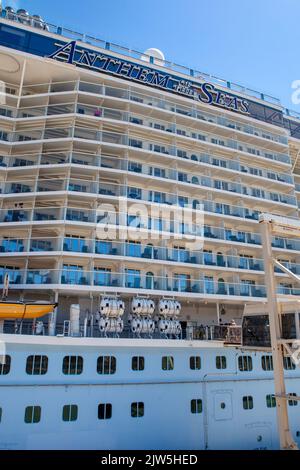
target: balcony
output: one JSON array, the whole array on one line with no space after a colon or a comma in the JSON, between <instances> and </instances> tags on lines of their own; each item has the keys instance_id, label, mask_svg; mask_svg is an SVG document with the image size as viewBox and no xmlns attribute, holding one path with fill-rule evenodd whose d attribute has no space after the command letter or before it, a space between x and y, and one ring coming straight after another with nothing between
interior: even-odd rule
<instances>
[{"instance_id":1,"label":"balcony","mask_svg":"<svg viewBox=\"0 0 300 470\"><path fill-rule=\"evenodd\" d=\"M66 215L66 220L76 222L94 222L95 224L95 211L82 211L74 208L67 208Z\"/></svg>"},{"instance_id":2,"label":"balcony","mask_svg":"<svg viewBox=\"0 0 300 470\"><path fill-rule=\"evenodd\" d=\"M6 269L0 268L0 284L4 284L5 275L8 274L9 276L9 280L10 284L14 285L18 285L23 283L24 281L24 271L17 269Z\"/></svg>"},{"instance_id":3,"label":"balcony","mask_svg":"<svg viewBox=\"0 0 300 470\"><path fill-rule=\"evenodd\" d=\"M4 193L7 194L30 193L29 192L34 192L34 184L32 181L28 181L29 184L21 183L23 182L6 183L4 187Z\"/></svg>"},{"instance_id":4,"label":"balcony","mask_svg":"<svg viewBox=\"0 0 300 470\"><path fill-rule=\"evenodd\" d=\"M49 178L44 177L37 180L28 180L12 182L4 184L4 194L28 193L36 191L41 192L69 191L85 193L89 195L96 194L113 197L125 197L155 203L197 209L203 204L204 211L214 213L255 220L258 220L259 212L242 206L234 206L227 203L216 203L212 201L203 200L200 193L197 199L186 196L177 196L173 193L158 191L147 190L131 185L130 182L126 185L117 184L113 182L104 181L96 182L90 179L76 178L61 178L58 176ZM203 191L206 187L211 188L212 183L214 183L214 189L234 196L239 193L255 198L274 203L280 203L296 207L297 203L296 197L278 193L272 193L256 188L247 188L234 183L230 183L220 180L213 180L207 177L198 177L194 176L192 179L193 184L199 186L199 191ZM193 194L196 196L194 189Z\"/></svg>"},{"instance_id":5,"label":"balcony","mask_svg":"<svg viewBox=\"0 0 300 470\"><path fill-rule=\"evenodd\" d=\"M153 152L158 152L166 155L181 156L187 153L186 151L160 142L154 143L155 138L151 141L146 141L127 133L120 133L94 130L84 127L77 126L68 128L64 127L35 129L13 132L0 131L0 139L12 142L20 142L45 139L63 139L72 137L76 138L117 145L122 145ZM211 149L215 146L218 146L228 150L233 150L260 159L261 157L290 165L290 158L288 153L275 152L261 147L253 147L240 141L232 139L220 138L212 134L199 134L192 132L190 138L192 141L197 140L201 145Z\"/></svg>"},{"instance_id":6,"label":"balcony","mask_svg":"<svg viewBox=\"0 0 300 470\"><path fill-rule=\"evenodd\" d=\"M27 240L20 239L16 239L4 238L0 243L0 253L21 253L25 251L25 244Z\"/></svg>"},{"instance_id":7,"label":"balcony","mask_svg":"<svg viewBox=\"0 0 300 470\"><path fill-rule=\"evenodd\" d=\"M35 157L29 159L25 157L22 158L16 157L13 162L12 166L16 168L21 167L36 165L37 163L37 159L33 158Z\"/></svg>"},{"instance_id":8,"label":"balcony","mask_svg":"<svg viewBox=\"0 0 300 470\"><path fill-rule=\"evenodd\" d=\"M31 210L15 209L7 209L9 210L2 209L1 212L1 222L9 223L12 222L22 222L29 221L31 216Z\"/></svg>"},{"instance_id":9,"label":"balcony","mask_svg":"<svg viewBox=\"0 0 300 470\"><path fill-rule=\"evenodd\" d=\"M145 244L133 242L125 242L89 239L82 237L76 237L66 236L63 240L63 247L61 238L57 237L47 239L43 238L21 239L16 239L4 238L0 244L0 253L13 253L18 254L28 250L28 246L31 252L62 251L75 254L83 254L87 253L91 254L108 256L110 258L116 256L118 260L121 257L134 258L140 260L154 260L168 262L181 263L206 267L239 269L263 271L263 261L260 259L254 259L250 257L235 256L198 250L191 250L182 248L154 246L151 244Z\"/></svg>"},{"instance_id":10,"label":"balcony","mask_svg":"<svg viewBox=\"0 0 300 470\"><path fill-rule=\"evenodd\" d=\"M4 275L8 272L11 284L31 286L35 289L40 285L45 285L58 284L64 286L85 286L102 290L106 288L120 289L139 289L153 293L153 290L165 291L167 293L201 294L207 297L212 296L216 296L221 298L229 296L238 297L262 298L266 297L265 285L250 284L244 283L240 284L228 282L221 280L208 281L204 280L194 279L187 275L180 275L170 278L156 276L151 273L143 274L134 272L120 273L115 273L108 270L95 269L94 271L87 271L79 267L75 269L68 269L66 267L60 270L47 269L39 270L33 269L23 270L10 270L0 269L0 284L3 284Z\"/></svg>"},{"instance_id":11,"label":"balcony","mask_svg":"<svg viewBox=\"0 0 300 470\"><path fill-rule=\"evenodd\" d=\"M30 242L30 251L33 252L37 252L54 251L57 247L59 239L31 239Z\"/></svg>"},{"instance_id":12,"label":"balcony","mask_svg":"<svg viewBox=\"0 0 300 470\"><path fill-rule=\"evenodd\" d=\"M84 286L91 285L91 281L92 279L89 272L87 272L79 270L71 270L65 269L61 271L60 282L61 284L74 285Z\"/></svg>"},{"instance_id":13,"label":"balcony","mask_svg":"<svg viewBox=\"0 0 300 470\"><path fill-rule=\"evenodd\" d=\"M82 237L70 237L64 237L63 241L60 237L40 238L23 238L21 239L4 237L0 243L0 254L12 253L18 256L27 251L36 252L52 252L63 251L72 254L89 254L102 255L106 256L110 259L115 256L119 262L120 257L134 258L134 261L152 260L192 265L197 265L199 269L207 267L215 269L220 268L238 270L257 271L263 273L264 269L263 260L249 256L241 255L228 255L214 251L191 250L182 248L157 246L150 244L145 244L134 242L124 242L93 239L89 239ZM300 276L300 267L298 263L284 262L281 263L296 274ZM282 272L279 268L275 267L275 272L282 274Z\"/></svg>"},{"instance_id":14,"label":"balcony","mask_svg":"<svg viewBox=\"0 0 300 470\"><path fill-rule=\"evenodd\" d=\"M56 165L65 164L70 162L70 155L67 153L52 152L50 153L41 154L40 159L40 164L43 165Z\"/></svg>"},{"instance_id":15,"label":"balcony","mask_svg":"<svg viewBox=\"0 0 300 470\"><path fill-rule=\"evenodd\" d=\"M147 223L138 216L130 216L125 213L108 212L105 214L100 214L95 210L87 210L83 211L77 208L67 207L56 208L58 207L38 208L34 209L0 209L0 223L8 223L38 221L44 222L59 220L73 222L101 224L98 226L110 224L117 227L140 228L147 230L154 230L160 232L165 232L174 233L175 229L181 234L191 234L217 241L222 240L231 242L255 245L261 245L261 238L259 233L238 231L205 225L204 227L189 226L181 227L158 218L150 218ZM300 251L300 241L292 239L277 238L273 238L272 247L278 250L287 250Z\"/></svg>"},{"instance_id":16,"label":"balcony","mask_svg":"<svg viewBox=\"0 0 300 470\"><path fill-rule=\"evenodd\" d=\"M65 237L63 243L63 251L73 252L86 253L91 253L92 251L89 245L89 240L84 239L79 237Z\"/></svg>"},{"instance_id":17,"label":"balcony","mask_svg":"<svg viewBox=\"0 0 300 470\"><path fill-rule=\"evenodd\" d=\"M33 212L33 221L51 221L58 220L62 217L61 214L61 210L57 208L45 208L39 207L41 208L36 208Z\"/></svg>"},{"instance_id":18,"label":"balcony","mask_svg":"<svg viewBox=\"0 0 300 470\"><path fill-rule=\"evenodd\" d=\"M244 164L208 153L178 152L177 158L182 158L191 162L191 170L187 171L185 179L180 179L181 170L175 171L167 167L163 168L160 163L159 168L153 165L148 165L139 161L127 160L115 156L78 153L68 154L62 153L30 154L30 158L25 155L21 157L2 157L2 166L15 167L37 165L56 165L70 162L76 165L82 165L98 167L110 169L122 170L135 173L141 173L154 176L159 177L186 182L192 182L192 178L194 174L195 164L199 163L199 171L203 172L203 165L214 168L219 167L222 172L222 176L225 176L227 170L238 172L244 175L250 176L258 182L262 182L260 178L272 180L274 184L279 183L294 184L293 178L291 174L268 170ZM201 185L214 187L214 179L207 177ZM197 176L199 182L201 177ZM136 147L140 148L137 142ZM210 182L205 183L206 180Z\"/></svg>"},{"instance_id":19,"label":"balcony","mask_svg":"<svg viewBox=\"0 0 300 470\"><path fill-rule=\"evenodd\" d=\"M123 89L110 86L104 86L80 81L82 82L69 82L54 84L46 86L50 92L56 92L72 91L78 86L79 91L100 95L110 96L125 100L134 101L143 104L151 104L151 106L184 116L189 117L203 121L208 128L217 125L230 131L243 133L254 138L256 137L267 140L271 142L287 145L287 137L282 134L277 134L249 124L245 124L241 121L227 118L225 115L221 115L206 111L199 110L196 105L189 107L182 105L177 105L165 98L156 98L152 95L142 94ZM95 107L79 104L76 111L80 114L84 114L92 116L100 116L99 110L95 115ZM38 93L39 88L34 86L30 88L30 92L34 94L34 87ZM56 107L54 104L48 107ZM59 113L65 113L62 109ZM56 106L62 108L64 106ZM68 112L75 112L73 110Z\"/></svg>"},{"instance_id":20,"label":"balcony","mask_svg":"<svg viewBox=\"0 0 300 470\"><path fill-rule=\"evenodd\" d=\"M56 277L54 272L49 270L29 270L28 272L27 270L26 281L27 286L28 285L43 284L49 285L47 284L51 284L56 281L55 280Z\"/></svg>"}]
</instances>

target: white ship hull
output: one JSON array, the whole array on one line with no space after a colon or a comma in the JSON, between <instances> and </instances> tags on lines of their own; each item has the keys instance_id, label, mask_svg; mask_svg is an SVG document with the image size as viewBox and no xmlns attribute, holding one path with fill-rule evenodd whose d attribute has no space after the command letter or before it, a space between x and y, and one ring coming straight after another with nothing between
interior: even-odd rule
<instances>
[{"instance_id":1,"label":"white ship hull","mask_svg":"<svg viewBox=\"0 0 300 470\"><path fill-rule=\"evenodd\" d=\"M262 370L261 363L262 352L251 352L232 347L224 347L222 342L210 341L159 340L92 338L59 338L13 335L2 335L0 339L6 343L6 354L11 355L11 369L9 374L1 376L0 399L2 414L0 429L0 449L110 449L277 449L279 445L276 422L276 408L267 408L265 396L274 393L273 372ZM48 356L48 369L46 375L28 375L25 371L26 358L32 354ZM79 375L63 375L61 362L66 355L83 356L83 372ZM116 357L116 373L109 375L99 375L96 370L97 358L102 355L112 355ZM299 428L300 406L290 406L289 410L291 427L294 438L298 440ZM298 369L287 372L287 390L291 393L299 393L300 379ZM24 411L27 406L41 406L41 414L39 423L24 423ZM76 421L63 422L62 409L67 404L75 404L79 408ZM237 364L239 355L251 355L253 366L253 371L240 371ZM110 419L98 419L98 407L99 403L111 403L112 415ZM131 371L131 358L136 355L145 357L145 371ZM131 416L131 404L135 402L144 402L144 416L136 418ZM161 369L162 356L173 356L175 369L166 371ZM201 356L201 370L190 370L190 356ZM193 399L202 399L202 413L191 413L191 403ZM226 356L227 368L223 370L216 370L216 356ZM244 396L253 396L253 409L243 409Z\"/></svg>"}]
</instances>

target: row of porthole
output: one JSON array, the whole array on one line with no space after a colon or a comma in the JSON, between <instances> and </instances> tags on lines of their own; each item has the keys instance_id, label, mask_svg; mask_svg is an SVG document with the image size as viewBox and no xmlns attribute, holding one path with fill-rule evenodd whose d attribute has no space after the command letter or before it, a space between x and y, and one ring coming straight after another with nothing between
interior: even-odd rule
<instances>
[{"instance_id":1,"label":"row of porthole","mask_svg":"<svg viewBox=\"0 0 300 470\"><path fill-rule=\"evenodd\" d=\"M43 375L47 372L48 366L48 356L32 355L27 358L26 367L27 374L32 375ZM80 356L65 356L63 360L63 373L67 375L81 374L83 370L83 358ZM97 362L97 372L100 374L114 374L116 371L116 358L113 356L99 356ZM239 356L238 360L240 371L252 371L252 358L249 356ZM137 371L142 371L145 367L145 358L142 356L132 356L132 370ZM173 356L162 356L162 370L174 370L174 360ZM201 356L190 356L190 370L201 370ZM269 371L273 369L272 356L262 356L262 368ZM11 360L10 356L6 356L6 359L0 367L0 373L4 375L10 372L10 368ZM216 369L226 369L227 365L226 356L216 356ZM284 361L284 365L287 370L295 369L295 365L288 356Z\"/></svg>"},{"instance_id":2,"label":"row of porthole","mask_svg":"<svg viewBox=\"0 0 300 470\"><path fill-rule=\"evenodd\" d=\"M33 405L25 407L24 420L25 423L30 424L37 423L41 421L42 410L41 406L37 405ZM68 422L72 421L76 421L78 418L78 405L74 404L63 405L62 412L62 421ZM98 420L111 419L112 417L112 403L100 403L98 406ZM144 416L145 412L145 407L144 402L132 402L130 408L130 416L134 418L140 418ZM190 402L190 410L192 414L198 414L202 413L202 399L192 399ZM0 423L2 420L2 409L0 406Z\"/></svg>"},{"instance_id":3,"label":"row of porthole","mask_svg":"<svg viewBox=\"0 0 300 470\"><path fill-rule=\"evenodd\" d=\"M29 375L45 375L48 370L48 357L44 355L29 355L26 361L26 373ZM83 371L83 360L82 356L65 356L63 360L62 371L65 375L80 375ZM99 356L97 360L97 374L112 374L116 373L117 363L115 356ZM238 366L240 371L253 371L252 356L238 356ZM143 371L145 368L145 358L142 356L132 356L131 367L133 371ZM7 354L0 365L0 375L6 375L10 372L11 366L11 357ZM162 370L174 370L174 356L162 356ZM272 356L262 356L261 360L263 370L268 371L273 370L273 363ZM191 356L189 362L191 370L201 370L201 356ZM227 369L227 361L226 356L216 356L216 369ZM284 369L291 370L295 369L295 365L292 361L290 357L284 357Z\"/></svg>"},{"instance_id":4,"label":"row of porthole","mask_svg":"<svg viewBox=\"0 0 300 470\"><path fill-rule=\"evenodd\" d=\"M39 405L25 407L24 422L28 424L37 423L41 421L41 414L42 410ZM62 412L62 420L67 422L78 420L78 405L74 404L63 405ZM100 403L98 406L98 419L100 420L112 418L112 403ZM144 417L145 412L145 407L144 402L132 402L130 410L131 417L136 418ZM199 398L190 400L190 412L193 414L202 414L203 408L202 399ZM243 409L250 410L254 407L253 396L243 396L242 399ZM276 400L274 394L268 394L266 397L266 405L268 408L272 408L276 407ZM289 406L298 406L298 401L291 398L288 402ZM220 407L223 411L226 407L226 402L221 402ZM2 420L2 409L0 406L0 423ZM291 397L296 397L296 393L289 393Z\"/></svg>"}]
</instances>

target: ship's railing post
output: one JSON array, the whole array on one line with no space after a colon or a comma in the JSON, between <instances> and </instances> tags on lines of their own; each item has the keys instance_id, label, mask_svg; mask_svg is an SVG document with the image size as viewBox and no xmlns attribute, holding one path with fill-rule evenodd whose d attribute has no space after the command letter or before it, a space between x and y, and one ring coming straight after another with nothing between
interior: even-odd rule
<instances>
[{"instance_id":1,"label":"ship's railing post","mask_svg":"<svg viewBox=\"0 0 300 470\"><path fill-rule=\"evenodd\" d=\"M48 335L51 336L55 336L56 332L57 316L57 308L56 306L51 314L50 313L48 324ZM57 303L58 303L58 293L56 290L55 294L55 298L54 302Z\"/></svg>"}]
</instances>

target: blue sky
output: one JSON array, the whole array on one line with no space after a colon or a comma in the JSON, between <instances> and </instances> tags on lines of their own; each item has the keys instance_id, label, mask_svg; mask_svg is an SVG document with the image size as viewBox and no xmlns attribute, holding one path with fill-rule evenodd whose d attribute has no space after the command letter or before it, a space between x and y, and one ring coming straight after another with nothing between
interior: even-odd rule
<instances>
[{"instance_id":1,"label":"blue sky","mask_svg":"<svg viewBox=\"0 0 300 470\"><path fill-rule=\"evenodd\" d=\"M291 103L291 83L300 78L300 63L298 49L300 38L299 20L300 16L300 0L150 0L3 0L4 5L26 8L32 14L38 13L46 20L52 23L70 27L80 32L90 33L100 38L143 51L150 47L157 47L163 51L167 59L241 84L272 95L279 98L284 106L300 112L300 105Z\"/></svg>"}]
</instances>

